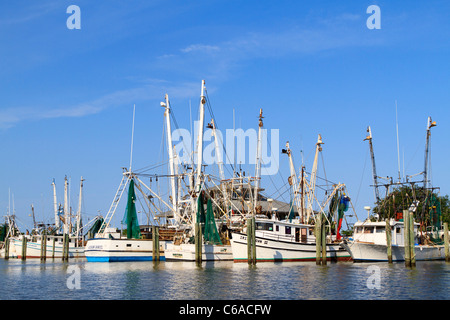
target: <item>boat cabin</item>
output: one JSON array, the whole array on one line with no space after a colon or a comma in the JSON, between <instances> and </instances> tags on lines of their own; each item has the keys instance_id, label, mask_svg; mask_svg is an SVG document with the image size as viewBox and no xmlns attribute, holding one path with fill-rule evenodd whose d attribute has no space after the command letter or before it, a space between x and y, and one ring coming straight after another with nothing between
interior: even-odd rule
<instances>
[{"instance_id":1,"label":"boat cabin","mask_svg":"<svg viewBox=\"0 0 450 320\"><path fill-rule=\"evenodd\" d=\"M353 236L353 240L357 242L372 243L382 245L387 245L386 236L386 221L377 222L363 221L365 222L357 221L354 226ZM403 221L396 221L391 218L390 225L391 227L392 245L404 246L404 225ZM415 243L417 243L417 232L419 224L415 223L414 225Z\"/></svg>"},{"instance_id":2,"label":"boat cabin","mask_svg":"<svg viewBox=\"0 0 450 320\"><path fill-rule=\"evenodd\" d=\"M256 236L275 240L288 242L309 243L315 243L315 238L313 234L314 226L309 225L305 224L297 223L293 220L293 222L286 221L282 221L267 219L256 219Z\"/></svg>"}]
</instances>

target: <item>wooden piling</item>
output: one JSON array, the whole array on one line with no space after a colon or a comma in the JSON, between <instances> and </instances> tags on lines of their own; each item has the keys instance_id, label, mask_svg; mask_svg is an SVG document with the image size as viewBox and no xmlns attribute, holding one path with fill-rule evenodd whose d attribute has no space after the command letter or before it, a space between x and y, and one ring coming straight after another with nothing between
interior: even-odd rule
<instances>
[{"instance_id":1,"label":"wooden piling","mask_svg":"<svg viewBox=\"0 0 450 320\"><path fill-rule=\"evenodd\" d=\"M444 242L445 256L445 260L446 262L450 262L449 249L449 231L448 224L446 221L444 224Z\"/></svg>"},{"instance_id":2,"label":"wooden piling","mask_svg":"<svg viewBox=\"0 0 450 320\"><path fill-rule=\"evenodd\" d=\"M66 234L64 234L63 237L62 253L62 258L61 256L62 261L65 261L65 258L66 254L65 256L66 244Z\"/></svg>"},{"instance_id":3,"label":"wooden piling","mask_svg":"<svg viewBox=\"0 0 450 320\"><path fill-rule=\"evenodd\" d=\"M322 213L321 218L322 216L321 230L322 238L321 242L322 252L322 265L326 265L327 263L326 243L326 218Z\"/></svg>"},{"instance_id":4,"label":"wooden piling","mask_svg":"<svg viewBox=\"0 0 450 320\"><path fill-rule=\"evenodd\" d=\"M66 261L70 260L69 259L69 234L66 234Z\"/></svg>"},{"instance_id":5,"label":"wooden piling","mask_svg":"<svg viewBox=\"0 0 450 320\"><path fill-rule=\"evenodd\" d=\"M68 234L64 234L63 242L63 246L62 259L64 261L68 261L69 259L69 236Z\"/></svg>"},{"instance_id":6,"label":"wooden piling","mask_svg":"<svg viewBox=\"0 0 450 320\"><path fill-rule=\"evenodd\" d=\"M52 253L52 259L56 258L55 257L55 251L56 243L56 239L57 238L53 237Z\"/></svg>"},{"instance_id":7,"label":"wooden piling","mask_svg":"<svg viewBox=\"0 0 450 320\"><path fill-rule=\"evenodd\" d=\"M4 258L5 260L9 260L10 244L10 240L8 237L5 241L5 254Z\"/></svg>"},{"instance_id":8,"label":"wooden piling","mask_svg":"<svg viewBox=\"0 0 450 320\"><path fill-rule=\"evenodd\" d=\"M416 265L415 246L415 240L414 223L414 219L413 212L410 212L409 215L409 220L410 218L409 225L410 234L409 232L410 247L411 265L411 267L415 267Z\"/></svg>"},{"instance_id":9,"label":"wooden piling","mask_svg":"<svg viewBox=\"0 0 450 320\"><path fill-rule=\"evenodd\" d=\"M47 241L47 237L44 233L41 238L41 244L40 259L41 261L45 261L46 259L46 251Z\"/></svg>"},{"instance_id":10,"label":"wooden piling","mask_svg":"<svg viewBox=\"0 0 450 320\"><path fill-rule=\"evenodd\" d=\"M27 248L27 240L25 236L26 235L23 235L22 242L22 256L21 258L22 260L26 260Z\"/></svg>"},{"instance_id":11,"label":"wooden piling","mask_svg":"<svg viewBox=\"0 0 450 320\"><path fill-rule=\"evenodd\" d=\"M195 222L195 231L194 229L195 235L194 234L195 243L195 260L197 264L201 264L202 262L202 239L201 224L197 222L196 224Z\"/></svg>"},{"instance_id":12,"label":"wooden piling","mask_svg":"<svg viewBox=\"0 0 450 320\"><path fill-rule=\"evenodd\" d=\"M388 263L392 263L392 237L391 228L390 224L389 219L386 219L386 235L387 249L387 253Z\"/></svg>"},{"instance_id":13,"label":"wooden piling","mask_svg":"<svg viewBox=\"0 0 450 320\"><path fill-rule=\"evenodd\" d=\"M256 251L256 218L254 217L252 217L252 264L255 265L256 265L257 258Z\"/></svg>"},{"instance_id":14,"label":"wooden piling","mask_svg":"<svg viewBox=\"0 0 450 320\"><path fill-rule=\"evenodd\" d=\"M155 225L153 226L152 227L152 233L153 251L153 261L159 261L160 259L159 237L159 227Z\"/></svg>"},{"instance_id":15,"label":"wooden piling","mask_svg":"<svg viewBox=\"0 0 450 320\"><path fill-rule=\"evenodd\" d=\"M316 247L316 265L320 265L321 263L321 242L322 238L321 231L321 219L319 218L316 219L315 229Z\"/></svg>"},{"instance_id":16,"label":"wooden piling","mask_svg":"<svg viewBox=\"0 0 450 320\"><path fill-rule=\"evenodd\" d=\"M248 264L251 265L255 265L256 263L256 231L255 218L253 217L247 219L247 248Z\"/></svg>"},{"instance_id":17,"label":"wooden piling","mask_svg":"<svg viewBox=\"0 0 450 320\"><path fill-rule=\"evenodd\" d=\"M403 210L404 230L404 254L405 266L407 267L411 267L411 260L410 245L410 241L409 237L410 233L409 222L410 221L409 216L409 211L407 210Z\"/></svg>"}]
</instances>

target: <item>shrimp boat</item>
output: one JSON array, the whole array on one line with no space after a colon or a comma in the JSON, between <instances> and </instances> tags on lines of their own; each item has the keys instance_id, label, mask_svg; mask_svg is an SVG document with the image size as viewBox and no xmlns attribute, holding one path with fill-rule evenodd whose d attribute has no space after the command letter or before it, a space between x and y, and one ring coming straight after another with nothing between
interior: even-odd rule
<instances>
[{"instance_id":1,"label":"shrimp boat","mask_svg":"<svg viewBox=\"0 0 450 320\"><path fill-rule=\"evenodd\" d=\"M418 174L423 174L423 187L417 187L414 185L421 182L410 182L407 175L406 182L402 183L399 176L399 181L396 185L402 186L398 191L401 196L401 191L405 184L407 185L411 184L410 189L406 189L408 194L412 194L415 199L407 210L402 213L396 213L395 218L385 219L382 221L372 221L368 218L364 221L359 221L355 223L352 237L342 243L342 247L346 249L351 255L355 262L376 261L388 261L388 255L387 234L386 229L389 224L391 231L391 245L392 261L405 261L405 225L403 219L404 214L409 215L413 215L416 220L421 222L414 222L414 252L416 261L437 260L441 260L445 259L445 247L442 243L442 239L423 232L423 226L429 223L433 224L432 228L437 230L442 219L440 208L440 204L433 192L429 192L427 172L428 173L430 129L437 125L428 116L427 125L424 171ZM395 198L399 198L393 192L383 200L379 195L376 169L372 141L372 135L370 125L366 131L370 134L364 139L369 141L371 156L375 198L378 205L378 210L392 200L395 208ZM422 193L424 202L421 210L417 210L420 202L417 195ZM394 184L391 177L391 183L386 185L386 194L388 195L389 187ZM389 213L384 211L383 216L389 218ZM366 211L370 212L370 207L365 207Z\"/></svg>"},{"instance_id":2,"label":"shrimp boat","mask_svg":"<svg viewBox=\"0 0 450 320\"><path fill-rule=\"evenodd\" d=\"M56 189L55 181L52 182L54 200L55 224L53 230L47 230L44 223L39 231L35 221L35 228L31 234L21 234L9 238L9 252L11 257L23 258L23 248L24 238L27 240L25 258L42 258L45 251L45 258L62 258L63 254L64 234L68 234L69 241L68 245L69 249L68 253L70 258L84 258L84 252L83 238L81 232L81 211L83 180L81 176L80 187L79 207L76 217L75 229L70 227L72 225L68 207L68 181L65 176L65 196L64 207L57 206ZM34 210L32 205L33 218L34 220Z\"/></svg>"},{"instance_id":3,"label":"shrimp boat","mask_svg":"<svg viewBox=\"0 0 450 320\"><path fill-rule=\"evenodd\" d=\"M387 252L386 221L374 222L366 221L362 222L360 221L355 223L353 237L342 243L342 247L351 254L353 261L358 262L376 262L388 261ZM444 245L439 245L419 244L419 223L414 223L414 229L415 257L416 261L441 260L445 259ZM405 253L404 236L405 230L403 221L397 221L390 218L389 223L391 228L392 240L392 261L397 262L405 260Z\"/></svg>"},{"instance_id":4,"label":"shrimp boat","mask_svg":"<svg viewBox=\"0 0 450 320\"><path fill-rule=\"evenodd\" d=\"M99 231L94 238L88 240L86 244L85 253L88 262L109 262L132 261L153 261L153 241L149 239L141 239L135 204L136 198L134 187L135 183L133 174L129 172L125 172L115 198L112 205L113 210L110 209L111 214L107 216L100 227ZM121 195L127 184L129 184L128 193L128 198L126 212L127 236L123 238L116 228L108 227ZM160 260L164 260L164 242L160 246Z\"/></svg>"},{"instance_id":5,"label":"shrimp boat","mask_svg":"<svg viewBox=\"0 0 450 320\"><path fill-rule=\"evenodd\" d=\"M233 257L230 245L224 245L217 230L216 222L214 218L211 197L207 202L207 211L205 216L203 202L203 193L200 193L198 200L198 208L197 221L204 221L202 230L203 236L202 246L201 250L202 254L202 261L231 261ZM168 261L196 261L196 244L187 242L185 236L182 235L178 237L175 237L173 242L167 242L165 247L166 259Z\"/></svg>"},{"instance_id":6,"label":"shrimp boat","mask_svg":"<svg viewBox=\"0 0 450 320\"><path fill-rule=\"evenodd\" d=\"M307 182L303 166L300 182L298 180L288 142L282 152L288 155L291 175L288 180L292 188L291 207L289 219L277 220L275 216L270 219L254 214L254 241L256 257L251 258L259 262L281 262L304 261L316 261L316 245L315 226L304 221L317 221L323 219L329 220L328 227L329 232L325 239L325 252L326 260L333 261L350 261L352 256L340 245L341 241L340 230L344 213L348 210L350 199L345 194L345 185L340 183L333 185L333 190L319 206L320 212L315 213L312 206L314 198L316 200L315 189L318 153L322 150L321 145L323 144L321 134L317 139L315 157L309 182ZM231 242L234 262L249 262L249 253L247 227L240 232L232 232ZM334 213L336 213L335 224L338 232L331 234L331 221ZM329 204L329 214L325 216L324 207ZM295 217L295 207L299 216Z\"/></svg>"},{"instance_id":7,"label":"shrimp boat","mask_svg":"<svg viewBox=\"0 0 450 320\"><path fill-rule=\"evenodd\" d=\"M314 235L314 225L304 224L297 220L287 221L289 220L280 221L264 218L255 218L256 227L255 231L256 247L256 256L258 262L284 262L307 261L316 261L316 239ZM246 228L241 232L236 232L232 233L232 249L234 262L248 262L248 257ZM347 261L351 260L351 256L345 249L341 247L339 242L334 244L331 239L326 245L326 256L328 261Z\"/></svg>"},{"instance_id":8,"label":"shrimp boat","mask_svg":"<svg viewBox=\"0 0 450 320\"><path fill-rule=\"evenodd\" d=\"M199 109L199 119L197 147L197 161L196 166L192 163L192 171L186 174L190 182L185 197L181 198L181 186L178 179L178 190L176 186L176 178L179 168L177 161L178 157L174 148L170 131L171 125L169 116L171 112L168 96L161 104L165 109L165 116L167 131L167 146L169 157L169 173L173 176L170 180L172 191L172 204L171 209L176 219L176 224L180 230L171 242L167 242L165 248L165 258L169 261L203 261L232 260L231 246L227 240L222 237L218 231L211 201L215 201L215 208L225 216L229 213L228 209L223 210L222 207L228 208L226 190L219 188L221 200L213 199L211 195L204 201L206 195L209 191L205 185L207 180L212 180L211 176L207 176L203 171L203 152L205 105L207 103L205 81L202 81ZM216 133L214 118L208 126L212 131L215 144L215 151L220 174L220 180L223 184L225 179L219 139ZM195 237L196 225L201 233L199 239L200 243L195 243ZM206 214L204 209L205 203L207 207ZM217 204L222 201L223 207ZM197 253L201 249L201 256Z\"/></svg>"},{"instance_id":9,"label":"shrimp boat","mask_svg":"<svg viewBox=\"0 0 450 320\"><path fill-rule=\"evenodd\" d=\"M36 235L32 236L20 235L19 237L10 239L10 245L13 245L18 258L21 259L22 255L23 238L27 237L26 252L26 258L41 258L43 235ZM45 257L50 258L63 258L63 251L64 235L47 235L44 242L45 248ZM69 258L84 258L84 246L81 246L77 237L69 236Z\"/></svg>"}]
</instances>

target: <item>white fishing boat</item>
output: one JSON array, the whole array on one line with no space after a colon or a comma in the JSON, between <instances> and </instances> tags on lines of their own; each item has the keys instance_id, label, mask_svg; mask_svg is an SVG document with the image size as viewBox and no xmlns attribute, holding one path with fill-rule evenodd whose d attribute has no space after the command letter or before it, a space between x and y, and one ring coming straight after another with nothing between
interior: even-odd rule
<instances>
[{"instance_id":1,"label":"white fishing boat","mask_svg":"<svg viewBox=\"0 0 450 320\"><path fill-rule=\"evenodd\" d=\"M135 203L136 199L134 188L134 176L129 172L125 172L121 183L108 215L103 222L98 232L93 239L88 239L86 244L85 255L88 262L109 262L132 261L152 261L154 248L152 239L141 239L141 236L137 216ZM116 228L108 227L122 194L125 189L127 184L129 184L128 193L128 198L126 212L127 235L123 236L118 232ZM165 260L164 253L164 241L159 244L159 260Z\"/></svg>"},{"instance_id":2,"label":"white fishing boat","mask_svg":"<svg viewBox=\"0 0 450 320\"><path fill-rule=\"evenodd\" d=\"M340 246L341 239L340 232L344 212L348 210L350 199L345 194L345 185L340 183L333 185L333 189L327 194L324 202L318 204L319 211L313 210L313 203L318 200L315 188L319 152L321 152L323 142L320 134L317 139L315 156L309 181L306 180L306 175L303 167L301 173L301 177L297 177L291 152L288 142L282 152L288 155L291 175L288 180L292 190L291 211L287 220L260 218L255 214L254 232L254 241L257 262L317 261L316 256L317 247L315 233L315 225L306 223L305 222L314 220L316 224L321 220L326 221L327 235L321 233L319 244L322 246L323 237L325 238L326 260L337 261L351 261L351 255ZM247 227L240 232L232 232L231 242L234 262L248 262L249 254ZM324 208L329 204L329 213L325 215ZM331 224L335 225L336 231L331 232ZM254 204L258 204L258 200L255 196ZM295 216L294 207L299 216ZM254 212L257 212L256 205ZM252 260L255 258L252 253ZM255 186L255 195L257 190Z\"/></svg>"},{"instance_id":3,"label":"white fishing boat","mask_svg":"<svg viewBox=\"0 0 450 320\"><path fill-rule=\"evenodd\" d=\"M257 262L282 262L305 261L316 261L316 239L314 235L314 225L302 224L297 220L287 221L280 221L269 219L256 218L255 222L256 226L255 232L256 246L256 258ZM246 227L242 232L232 232L232 236L231 243L234 262L247 262L248 259ZM333 243L333 238L328 238L326 246L326 256L328 261L347 261L351 260L350 254L337 243Z\"/></svg>"},{"instance_id":4,"label":"white fishing boat","mask_svg":"<svg viewBox=\"0 0 450 320\"><path fill-rule=\"evenodd\" d=\"M89 239L86 244L85 255L88 262L109 262L132 261L153 261L153 241L149 239L136 239L124 237L121 237L119 232L114 228L108 228L105 233L106 237L104 238L99 238ZM164 242L160 242L160 260L164 260Z\"/></svg>"},{"instance_id":5,"label":"white fishing boat","mask_svg":"<svg viewBox=\"0 0 450 320\"><path fill-rule=\"evenodd\" d=\"M57 206L56 191L55 181L52 182L53 189L55 224L51 234L47 234L48 230L45 228L45 224L42 224L43 227L38 231L36 222L34 222L35 228L31 235L21 235L10 239L10 251L12 247L20 259L22 256L23 237L27 238L26 249L26 258L42 258L45 251L45 258L62 258L64 249L64 234L68 234L69 258L84 258L84 243L82 234L81 217L82 192L84 179L81 177L80 183L79 206L74 227L72 227L71 217L68 202L68 180L65 176L65 183L64 206ZM32 205L33 217L34 221L34 211ZM41 243L44 241L44 247Z\"/></svg>"},{"instance_id":6,"label":"white fishing boat","mask_svg":"<svg viewBox=\"0 0 450 320\"><path fill-rule=\"evenodd\" d=\"M387 250L386 225L386 221L376 222L372 222L367 220L363 222L355 222L353 236L341 244L345 248L355 262L388 261ZM418 244L418 231L419 223L414 223L414 248L416 261L433 260L441 260L445 259L444 245ZM397 221L392 218L389 222L391 228L392 242L392 261L404 261L405 257L404 234L405 230L403 221Z\"/></svg>"},{"instance_id":7,"label":"white fishing boat","mask_svg":"<svg viewBox=\"0 0 450 320\"><path fill-rule=\"evenodd\" d=\"M177 244L170 242L166 243L165 256L166 261L196 261L195 244L187 243L183 243ZM204 244L202 246L202 261L214 261L218 260L225 261L232 261L233 257L231 247L230 245Z\"/></svg>"},{"instance_id":8,"label":"white fishing boat","mask_svg":"<svg viewBox=\"0 0 450 320\"><path fill-rule=\"evenodd\" d=\"M48 235L46 240L45 251L45 258L62 258L63 254L63 247L64 235ZM26 248L26 258L41 258L42 243L43 235L31 236L27 241ZM84 258L84 246L82 246L80 242L78 242L76 237L69 237L69 258ZM10 252L13 247L18 258L21 259L22 255L23 239L24 235L20 235L19 237L10 239ZM54 241L55 245L52 245Z\"/></svg>"},{"instance_id":9,"label":"white fishing boat","mask_svg":"<svg viewBox=\"0 0 450 320\"><path fill-rule=\"evenodd\" d=\"M405 225L402 217L410 212L420 223L415 222L413 231L414 237L414 257L416 261L435 260L445 259L445 249L442 241L430 240L430 235L423 231L423 226L431 223L435 226L441 222L440 204L433 192L433 188L428 188L429 145L431 136L431 128L437 125L433 120L428 116L427 123L424 171L407 177L405 182L401 182L399 165L399 181L394 183L390 177L386 178L390 183L383 185L387 188L385 200L381 198L379 192L378 178L383 178L378 176L376 171L372 132L370 126L367 129L368 135L364 140L369 141L370 152L371 156L375 198L379 211L389 207L388 203L394 203L392 210L400 210L395 205L395 198L399 198L400 192L395 190L389 194L389 187L396 186L400 189L409 184L408 198L412 195L414 200L408 209L402 214L397 212L394 219L388 220L391 231L391 245L392 261L405 261ZM370 216L364 221L355 222L352 237L341 244L350 254L355 262L374 261L388 261L388 249L386 229L387 221L371 221ZM407 179L423 173L423 181L412 182ZM423 204L422 210L416 212L417 207L422 200ZM389 212L385 210L383 217L389 216ZM423 182L422 189L416 186ZM371 208L365 207L369 214ZM418 199L419 194L423 194ZM425 211L430 211L426 215ZM422 223L422 228L418 229ZM411 242L408 247L412 247Z\"/></svg>"}]
</instances>

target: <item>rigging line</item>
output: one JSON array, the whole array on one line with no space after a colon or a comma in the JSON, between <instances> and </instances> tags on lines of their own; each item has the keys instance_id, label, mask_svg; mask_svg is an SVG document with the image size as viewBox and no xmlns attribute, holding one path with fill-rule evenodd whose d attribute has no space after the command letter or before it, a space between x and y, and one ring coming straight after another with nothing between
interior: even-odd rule
<instances>
[{"instance_id":1,"label":"rigging line","mask_svg":"<svg viewBox=\"0 0 450 320\"><path fill-rule=\"evenodd\" d=\"M327 190L328 188L328 181L325 169L325 165L323 157L323 152L320 152L322 163L323 170L325 178L326 186Z\"/></svg>"},{"instance_id":2,"label":"rigging line","mask_svg":"<svg viewBox=\"0 0 450 320\"><path fill-rule=\"evenodd\" d=\"M206 88L205 89L206 98L206 102L208 109L208 110L210 113L211 118L214 120L215 128L218 129L217 121L215 117L211 106L210 101ZM223 141L221 141L223 151L225 156L228 161L228 163L234 172L235 169L233 164L226 151L225 144L224 146ZM229 168L225 166L224 166L228 171L229 169ZM234 146L234 142L233 140L233 144ZM227 172L230 173L230 171ZM234 140L234 135L233 138Z\"/></svg>"}]
</instances>

